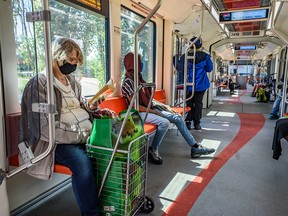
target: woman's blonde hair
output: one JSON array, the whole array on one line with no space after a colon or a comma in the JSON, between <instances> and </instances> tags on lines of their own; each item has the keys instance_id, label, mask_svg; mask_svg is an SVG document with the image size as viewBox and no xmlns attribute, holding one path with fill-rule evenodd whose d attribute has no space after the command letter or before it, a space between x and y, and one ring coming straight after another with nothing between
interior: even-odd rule
<instances>
[{"instance_id":1,"label":"woman's blonde hair","mask_svg":"<svg viewBox=\"0 0 288 216\"><path fill-rule=\"evenodd\" d=\"M65 59L70 57L69 55L75 50L77 54L77 60L79 65L82 65L83 63L83 55L81 50L78 44L73 40L69 38L65 38L61 37L53 41L52 48L53 61L58 61L59 66L62 66Z\"/></svg>"}]
</instances>

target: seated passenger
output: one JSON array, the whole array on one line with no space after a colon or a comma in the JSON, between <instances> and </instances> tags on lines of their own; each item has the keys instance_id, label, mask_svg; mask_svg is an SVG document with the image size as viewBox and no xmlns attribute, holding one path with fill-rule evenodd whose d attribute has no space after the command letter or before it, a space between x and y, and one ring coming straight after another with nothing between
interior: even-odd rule
<instances>
[{"instance_id":1,"label":"seated passenger","mask_svg":"<svg viewBox=\"0 0 288 216\"><path fill-rule=\"evenodd\" d=\"M229 80L229 86L230 94L233 94L235 89L235 84L233 83L231 77Z\"/></svg>"},{"instance_id":2,"label":"seated passenger","mask_svg":"<svg viewBox=\"0 0 288 216\"><path fill-rule=\"evenodd\" d=\"M88 215L99 216L98 195L91 162L85 151L85 146L86 140L90 133L92 127L87 110L92 111L97 108L98 103L90 105L90 107L84 107L84 103L81 99L81 86L75 79L74 75L70 73L76 71L77 67L83 63L83 56L79 46L73 40L66 38L59 38L54 41L52 49L53 55L52 70L54 77L54 87L56 111L55 118L55 137L56 145L51 154L28 169L27 173L35 177L46 180L51 179L53 174L54 164L57 163L67 166L72 172L72 185L75 196L82 215ZM20 130L20 141L25 141L31 146L35 156L38 156L46 150L49 142L49 132L48 113L32 113L32 103L47 103L47 76L44 72L30 79L25 88L22 99L21 106L22 112Z\"/></svg>"},{"instance_id":3,"label":"seated passenger","mask_svg":"<svg viewBox=\"0 0 288 216\"><path fill-rule=\"evenodd\" d=\"M258 84L255 84L252 90L251 97L256 97L257 91L258 93L259 88L264 88L265 86L265 85L261 83L256 83Z\"/></svg>"},{"instance_id":4,"label":"seated passenger","mask_svg":"<svg viewBox=\"0 0 288 216\"><path fill-rule=\"evenodd\" d=\"M279 93L273 104L273 106L270 114L269 117L270 120L276 120L280 118L281 110L282 103L281 105L282 100L283 88L283 84L282 79L280 84L278 84L277 88L279 89ZM284 113L285 113L287 108L287 104L285 103L284 109ZM287 95L285 96L288 96L288 88L286 89L286 93Z\"/></svg>"},{"instance_id":5,"label":"seated passenger","mask_svg":"<svg viewBox=\"0 0 288 216\"><path fill-rule=\"evenodd\" d=\"M156 164L162 164L162 159L158 152L158 148L160 145L167 131L169 126L169 122L174 123L188 144L191 148L191 157L194 158L200 157L202 155L207 155L216 151L212 148L206 148L199 144L197 142L187 128L185 123L180 115L154 107L152 107L149 111L149 113L145 123L156 124L158 127L152 144L149 148L149 160ZM134 93L134 54L130 52L124 58L124 64L126 71L125 77L123 81L122 89L122 93L126 100L129 105ZM146 109L148 105L151 94L151 90L146 88L139 90L139 111L142 112L141 115L144 119ZM146 82L142 77L141 70L142 72L141 61L140 55L138 56L138 61L139 65L138 70L139 84Z\"/></svg>"}]
</instances>

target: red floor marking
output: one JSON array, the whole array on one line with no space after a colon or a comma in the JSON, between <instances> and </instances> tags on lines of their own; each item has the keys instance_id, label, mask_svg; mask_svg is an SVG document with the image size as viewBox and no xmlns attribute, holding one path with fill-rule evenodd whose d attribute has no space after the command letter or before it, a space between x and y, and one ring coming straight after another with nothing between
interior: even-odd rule
<instances>
[{"instance_id":1,"label":"red floor marking","mask_svg":"<svg viewBox=\"0 0 288 216\"><path fill-rule=\"evenodd\" d=\"M183 191L171 205L167 209L162 216L186 216L189 212L198 198L211 180L228 160L238 151L254 137L263 127L265 122L265 117L261 114L248 114L238 113L240 120L240 129L238 133L228 146L213 159L207 167L202 170L199 174ZM201 184L198 183L201 178Z\"/></svg>"}]
</instances>

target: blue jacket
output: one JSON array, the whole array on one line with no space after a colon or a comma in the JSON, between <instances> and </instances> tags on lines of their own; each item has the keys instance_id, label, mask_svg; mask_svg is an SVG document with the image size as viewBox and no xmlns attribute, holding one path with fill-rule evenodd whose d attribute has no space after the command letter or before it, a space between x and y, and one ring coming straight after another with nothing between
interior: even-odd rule
<instances>
[{"instance_id":1,"label":"blue jacket","mask_svg":"<svg viewBox=\"0 0 288 216\"><path fill-rule=\"evenodd\" d=\"M196 62L195 73L196 71L195 80L195 92L203 91L207 90L210 86L209 78L208 77L206 73L212 71L213 69L213 64L211 60L210 55L202 51L197 51L196 54L196 59L195 64ZM180 77L180 81L177 82L184 82L183 78L184 70L184 65L185 55L182 55L178 62L177 63L176 68L181 78L181 73L182 75L182 81ZM193 70L193 60L188 60L188 70L187 72L188 78L187 82L191 83L192 82ZM192 90L192 86L188 86L186 91L191 92Z\"/></svg>"}]
</instances>

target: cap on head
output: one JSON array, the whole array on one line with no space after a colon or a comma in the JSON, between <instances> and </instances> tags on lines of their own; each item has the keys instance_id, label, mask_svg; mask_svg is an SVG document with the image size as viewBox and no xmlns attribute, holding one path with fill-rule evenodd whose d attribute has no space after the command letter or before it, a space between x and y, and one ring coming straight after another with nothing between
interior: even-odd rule
<instances>
[{"instance_id":1,"label":"cap on head","mask_svg":"<svg viewBox=\"0 0 288 216\"><path fill-rule=\"evenodd\" d=\"M202 47L202 39L200 38L196 41L195 45L197 49ZM191 38L190 41L193 42L197 37L196 38L195 36Z\"/></svg>"}]
</instances>

